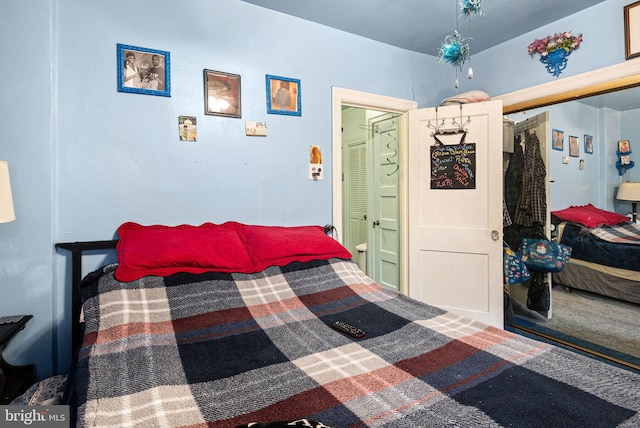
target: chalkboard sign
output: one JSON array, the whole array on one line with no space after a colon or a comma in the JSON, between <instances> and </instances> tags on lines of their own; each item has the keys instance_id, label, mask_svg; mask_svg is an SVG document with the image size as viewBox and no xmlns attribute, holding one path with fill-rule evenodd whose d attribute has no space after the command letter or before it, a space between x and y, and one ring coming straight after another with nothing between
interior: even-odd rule
<instances>
[{"instance_id":1,"label":"chalkboard sign","mask_svg":"<svg viewBox=\"0 0 640 428\"><path fill-rule=\"evenodd\" d=\"M453 145L447 145L439 144L431 146L431 189L476 189L476 147L475 143L462 143Z\"/></svg>"}]
</instances>

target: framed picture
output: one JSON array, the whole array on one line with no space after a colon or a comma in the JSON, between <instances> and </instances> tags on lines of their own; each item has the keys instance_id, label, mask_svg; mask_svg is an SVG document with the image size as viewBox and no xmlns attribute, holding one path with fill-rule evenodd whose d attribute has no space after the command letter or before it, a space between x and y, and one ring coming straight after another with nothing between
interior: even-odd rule
<instances>
[{"instance_id":1,"label":"framed picture","mask_svg":"<svg viewBox=\"0 0 640 428\"><path fill-rule=\"evenodd\" d=\"M141 94L154 95L170 97L170 53L165 51L133 46L122 44L117 44L117 61L118 91Z\"/></svg>"},{"instance_id":2,"label":"framed picture","mask_svg":"<svg viewBox=\"0 0 640 428\"><path fill-rule=\"evenodd\" d=\"M554 150L558 150L562 151L564 148L564 132L560 130L554 129L552 131L552 147Z\"/></svg>"},{"instance_id":3,"label":"framed picture","mask_svg":"<svg viewBox=\"0 0 640 428\"><path fill-rule=\"evenodd\" d=\"M640 56L640 1L637 1L624 7L624 23L625 45L625 58L629 59Z\"/></svg>"},{"instance_id":4,"label":"framed picture","mask_svg":"<svg viewBox=\"0 0 640 428\"><path fill-rule=\"evenodd\" d=\"M301 95L300 80L278 76L266 75L266 87L267 109L267 114L277 114L297 116L301 116Z\"/></svg>"},{"instance_id":5,"label":"framed picture","mask_svg":"<svg viewBox=\"0 0 640 428\"><path fill-rule=\"evenodd\" d=\"M622 141L618 141L618 152L621 153L629 153L630 151L630 144L628 140L620 140Z\"/></svg>"},{"instance_id":6,"label":"framed picture","mask_svg":"<svg viewBox=\"0 0 640 428\"><path fill-rule=\"evenodd\" d=\"M576 136L569 136L569 156L574 157L579 157L579 148L578 144L579 138Z\"/></svg>"},{"instance_id":7,"label":"framed picture","mask_svg":"<svg viewBox=\"0 0 640 428\"><path fill-rule=\"evenodd\" d=\"M210 115L223 116L237 118L241 118L241 76L234 74L204 69L204 90L205 114Z\"/></svg>"},{"instance_id":8,"label":"framed picture","mask_svg":"<svg viewBox=\"0 0 640 428\"><path fill-rule=\"evenodd\" d=\"M180 141L197 141L197 121L196 117L192 116L179 116L178 120L179 126L179 137Z\"/></svg>"},{"instance_id":9,"label":"framed picture","mask_svg":"<svg viewBox=\"0 0 640 428\"><path fill-rule=\"evenodd\" d=\"M586 154L593 154L593 139L592 135L584 134L584 150Z\"/></svg>"}]
</instances>

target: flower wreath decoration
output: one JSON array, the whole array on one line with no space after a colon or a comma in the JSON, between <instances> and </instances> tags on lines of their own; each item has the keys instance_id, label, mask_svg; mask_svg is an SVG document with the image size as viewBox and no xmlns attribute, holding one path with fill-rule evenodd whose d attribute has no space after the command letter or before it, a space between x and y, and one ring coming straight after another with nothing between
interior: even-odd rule
<instances>
[{"instance_id":1,"label":"flower wreath decoration","mask_svg":"<svg viewBox=\"0 0 640 428\"><path fill-rule=\"evenodd\" d=\"M570 32L555 33L553 36L547 36L541 39L535 39L528 47L528 52L532 57L536 54L540 54L540 60L545 66L548 72L558 77L567 65L568 57L574 50L578 49L583 40L582 34L575 35Z\"/></svg>"}]
</instances>

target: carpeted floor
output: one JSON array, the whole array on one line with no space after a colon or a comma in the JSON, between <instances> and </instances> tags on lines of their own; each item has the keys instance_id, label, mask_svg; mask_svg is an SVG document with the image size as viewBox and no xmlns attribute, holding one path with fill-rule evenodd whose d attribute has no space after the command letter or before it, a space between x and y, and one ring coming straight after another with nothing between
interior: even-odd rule
<instances>
[{"instance_id":1,"label":"carpeted floor","mask_svg":"<svg viewBox=\"0 0 640 428\"><path fill-rule=\"evenodd\" d=\"M557 334L561 339L573 341L580 345L591 344L600 352L611 350L612 356L618 356L618 352L632 357L627 359L636 362L640 361L640 305L622 301L579 290L566 291L563 286L555 286L552 291L552 319L547 319L522 307L515 306L516 323L529 324L529 327L542 329L548 334Z\"/></svg>"}]
</instances>

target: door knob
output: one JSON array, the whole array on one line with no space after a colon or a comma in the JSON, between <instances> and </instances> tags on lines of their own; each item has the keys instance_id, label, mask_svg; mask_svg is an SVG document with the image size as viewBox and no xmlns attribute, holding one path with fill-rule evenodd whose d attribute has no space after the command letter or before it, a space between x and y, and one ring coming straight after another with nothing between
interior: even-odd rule
<instances>
[{"instance_id":1,"label":"door knob","mask_svg":"<svg viewBox=\"0 0 640 428\"><path fill-rule=\"evenodd\" d=\"M375 220L373 223L373 224L374 229L377 225L378 227L380 223L379 220Z\"/></svg>"},{"instance_id":2,"label":"door knob","mask_svg":"<svg viewBox=\"0 0 640 428\"><path fill-rule=\"evenodd\" d=\"M500 236L499 232L496 230L492 230L491 233L491 239L495 241L498 241Z\"/></svg>"}]
</instances>

